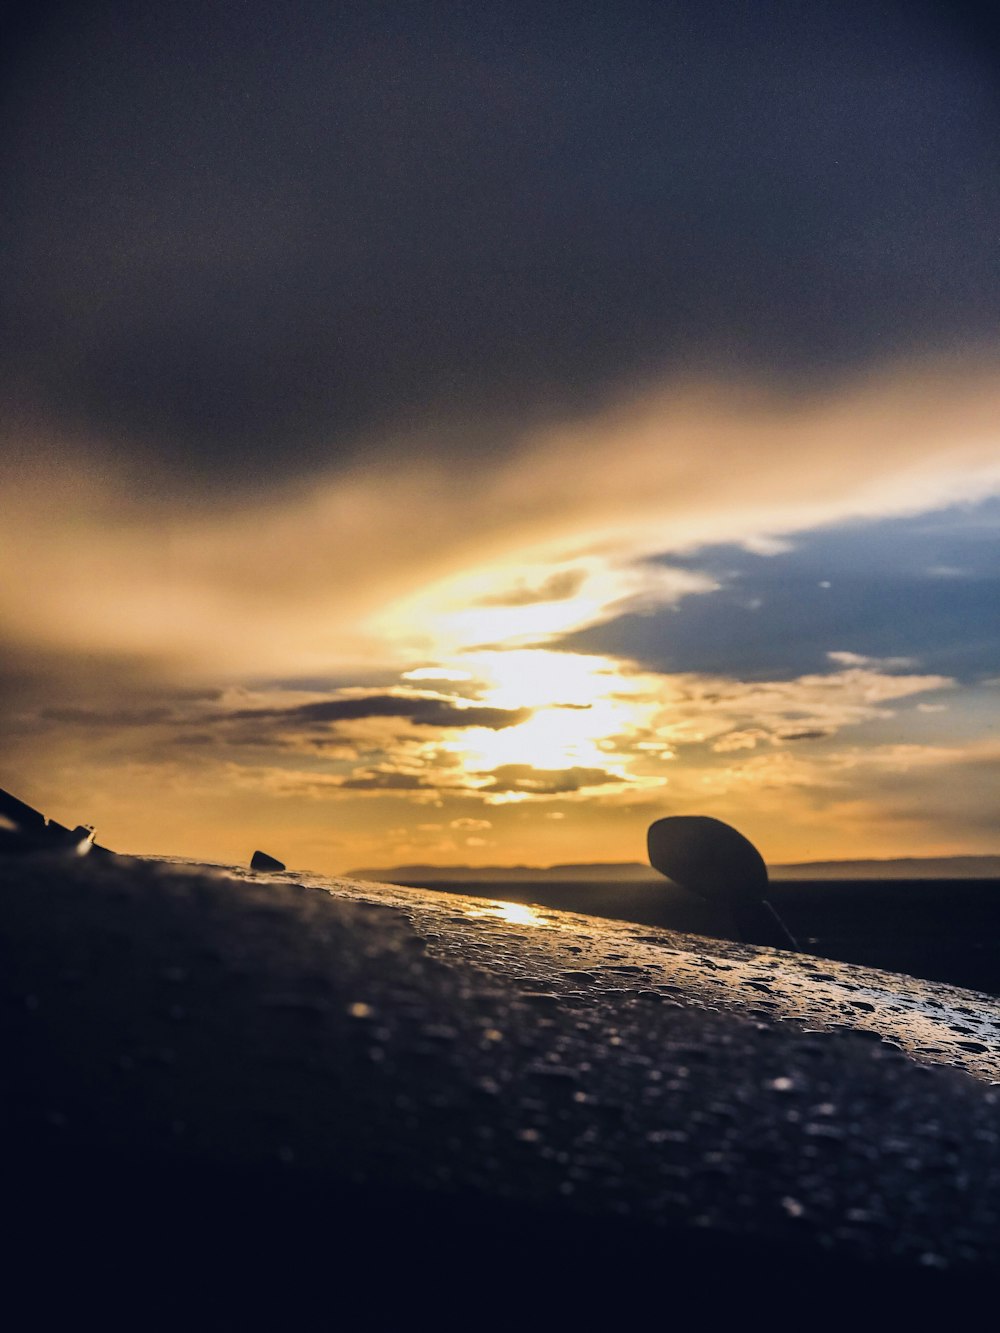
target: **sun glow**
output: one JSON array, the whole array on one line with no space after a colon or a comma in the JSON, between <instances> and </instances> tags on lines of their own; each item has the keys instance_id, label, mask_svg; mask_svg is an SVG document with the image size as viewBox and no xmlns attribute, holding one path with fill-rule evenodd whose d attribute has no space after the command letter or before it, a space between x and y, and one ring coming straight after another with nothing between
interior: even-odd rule
<instances>
[{"instance_id":1,"label":"sun glow","mask_svg":"<svg viewBox=\"0 0 1000 1333\"><path fill-rule=\"evenodd\" d=\"M412 657L417 646L423 655L474 653L481 648L530 646L596 623L620 611L667 604L691 593L704 592L715 586L712 580L698 573L635 562L625 550L569 558L544 548L515 563L489 564L442 579L386 606L367 627L379 637Z\"/></svg>"},{"instance_id":2,"label":"sun glow","mask_svg":"<svg viewBox=\"0 0 1000 1333\"><path fill-rule=\"evenodd\" d=\"M554 651L544 646L552 636L593 624L624 609L662 605L703 587L705 578L684 571L617 563L610 553L557 558L551 554L537 562L484 566L441 581L386 610L375 629L412 661L418 651L427 664L402 673L406 682L454 683L470 704L508 710L531 709L532 715L518 725L503 728L469 727L438 742L438 749L456 757L473 788L490 789L490 773L505 766L527 766L550 774L577 769L574 791L590 785L604 790L633 781L615 740L646 726L658 705L649 701L648 683L627 675L620 662L601 656ZM492 802L523 800L526 790L491 791L487 798Z\"/></svg>"},{"instance_id":3,"label":"sun glow","mask_svg":"<svg viewBox=\"0 0 1000 1333\"><path fill-rule=\"evenodd\" d=\"M467 663L474 677L484 683L483 701L495 707L524 707L539 708L557 706L569 709L590 709L613 690L618 691L622 686L621 666L610 658L558 652L544 649L512 649L507 651L492 650L464 654L462 660Z\"/></svg>"},{"instance_id":4,"label":"sun glow","mask_svg":"<svg viewBox=\"0 0 1000 1333\"><path fill-rule=\"evenodd\" d=\"M536 769L555 770L582 767L620 768L608 763L608 755L600 750L592 740L583 736L571 720L556 716L553 711L543 711L519 727L503 732L493 732L477 729L458 739L444 743L445 747L460 758L465 769L472 773L486 773L506 765L529 764Z\"/></svg>"},{"instance_id":5,"label":"sun glow","mask_svg":"<svg viewBox=\"0 0 1000 1333\"><path fill-rule=\"evenodd\" d=\"M536 711L518 726L495 731L475 727L442 745L459 757L468 772L487 772L504 765L527 764L547 771L582 767L602 771L624 782L629 780L623 764L616 756L615 737L631 733L655 711L658 705L632 697L634 688L610 659L533 649L474 653L463 656L481 686L481 702L499 708L529 707Z\"/></svg>"}]
</instances>

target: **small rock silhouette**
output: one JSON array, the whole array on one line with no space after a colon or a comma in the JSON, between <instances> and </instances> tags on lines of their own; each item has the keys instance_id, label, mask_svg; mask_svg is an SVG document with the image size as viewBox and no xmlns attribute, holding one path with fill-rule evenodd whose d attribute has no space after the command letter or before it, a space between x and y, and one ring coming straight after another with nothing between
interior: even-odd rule
<instances>
[{"instance_id":1,"label":"small rock silhouette","mask_svg":"<svg viewBox=\"0 0 1000 1333\"><path fill-rule=\"evenodd\" d=\"M250 863L250 868L254 870L275 872L279 871L283 871L287 868L284 863L260 850L256 850L253 854Z\"/></svg>"}]
</instances>

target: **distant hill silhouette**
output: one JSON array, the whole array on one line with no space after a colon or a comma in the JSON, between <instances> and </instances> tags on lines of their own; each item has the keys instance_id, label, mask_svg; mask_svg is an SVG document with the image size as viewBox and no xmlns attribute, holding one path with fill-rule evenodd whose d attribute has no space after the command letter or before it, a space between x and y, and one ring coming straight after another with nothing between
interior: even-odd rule
<instances>
[{"instance_id":1,"label":"distant hill silhouette","mask_svg":"<svg viewBox=\"0 0 1000 1333\"><path fill-rule=\"evenodd\" d=\"M520 865L508 866L438 866L426 864L412 864L381 868L362 868L345 872L345 878L379 879L392 883L421 878L438 883L463 881L476 882L538 882L542 880L559 881L633 881L658 880L662 878L649 865L637 863L571 863L540 867Z\"/></svg>"},{"instance_id":2,"label":"distant hill silhouette","mask_svg":"<svg viewBox=\"0 0 1000 1333\"><path fill-rule=\"evenodd\" d=\"M620 863L566 863L546 867L516 866L441 866L414 864L377 868L360 868L344 872L346 877L403 884L524 882L528 883L577 881L630 883L637 882L662 882L662 878L650 866L637 862ZM767 868L773 880L908 879L1000 879L1000 854L994 855L814 861L771 865Z\"/></svg>"}]
</instances>

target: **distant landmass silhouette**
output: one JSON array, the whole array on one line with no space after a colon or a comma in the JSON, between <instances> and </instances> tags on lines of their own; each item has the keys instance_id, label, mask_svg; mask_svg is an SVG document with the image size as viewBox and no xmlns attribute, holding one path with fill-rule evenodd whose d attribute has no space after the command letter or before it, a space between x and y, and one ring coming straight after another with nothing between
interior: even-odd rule
<instances>
[{"instance_id":1,"label":"distant landmass silhouette","mask_svg":"<svg viewBox=\"0 0 1000 1333\"><path fill-rule=\"evenodd\" d=\"M375 868L359 868L343 872L346 877L396 883L488 883L602 881L625 883L662 881L660 876L649 865L637 862L601 863L568 863L542 867L524 866L438 866L426 864L412 864ZM1000 879L1000 854L986 855L814 861L768 865L771 880L910 879Z\"/></svg>"}]
</instances>

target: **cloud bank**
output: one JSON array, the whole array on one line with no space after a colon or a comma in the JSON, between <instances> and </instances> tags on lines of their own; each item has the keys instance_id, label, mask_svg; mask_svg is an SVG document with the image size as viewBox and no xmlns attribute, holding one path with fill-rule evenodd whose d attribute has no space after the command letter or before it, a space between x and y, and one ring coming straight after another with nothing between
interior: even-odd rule
<instances>
[{"instance_id":1,"label":"cloud bank","mask_svg":"<svg viewBox=\"0 0 1000 1333\"><path fill-rule=\"evenodd\" d=\"M136 495L126 472L111 467L101 453L39 440L10 476L0 558L5 574L0 590L0 614L9 643L44 652L115 656L190 679L308 674L395 664L418 656L428 607L444 613L449 582L482 570L477 599L503 603L481 609L530 613L566 631L552 609L580 577L579 558L588 555L606 581L589 623L604 618L610 602L644 595L633 563L643 556L799 532L840 521L914 513L988 495L1000 487L995 421L1000 418L1000 377L990 365L976 374L929 363L806 400L723 388L674 388L646 394L606 411L511 440L507 454L468 468L415 461L389 471L361 466L275 491L264 500L190 499L180 490L155 501ZM440 648L434 635L423 636L430 656ZM421 611L406 624L408 599ZM586 592L587 577L576 585L576 601Z\"/></svg>"}]
</instances>

